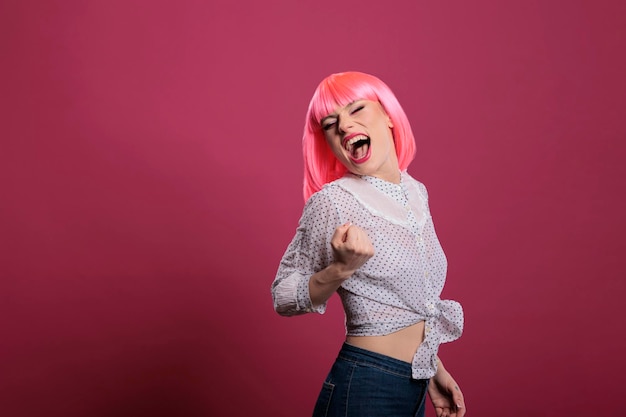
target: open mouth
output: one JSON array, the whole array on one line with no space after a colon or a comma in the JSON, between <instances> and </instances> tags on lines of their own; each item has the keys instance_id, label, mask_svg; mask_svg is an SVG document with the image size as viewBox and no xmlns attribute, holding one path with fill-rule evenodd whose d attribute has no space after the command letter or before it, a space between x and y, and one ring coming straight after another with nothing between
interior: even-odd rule
<instances>
[{"instance_id":1,"label":"open mouth","mask_svg":"<svg viewBox=\"0 0 626 417\"><path fill-rule=\"evenodd\" d=\"M344 143L344 147L350 155L353 160L358 161L362 159L367 156L370 146L370 138L365 135L358 135L351 138Z\"/></svg>"}]
</instances>

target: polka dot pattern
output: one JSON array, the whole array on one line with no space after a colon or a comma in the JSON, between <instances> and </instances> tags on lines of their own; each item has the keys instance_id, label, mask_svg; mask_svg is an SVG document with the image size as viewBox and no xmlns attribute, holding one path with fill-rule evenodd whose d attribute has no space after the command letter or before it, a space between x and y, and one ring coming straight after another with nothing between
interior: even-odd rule
<instances>
[{"instance_id":1,"label":"polka dot pattern","mask_svg":"<svg viewBox=\"0 0 626 417\"><path fill-rule=\"evenodd\" d=\"M458 339L463 329L463 312L459 303L440 299L447 271L447 260L437 237L428 206L428 196L425 186L402 171L400 184L389 183L376 177L348 175L327 185L307 201L295 236L285 252L272 287L275 308L281 314L292 315L310 312L324 313L326 305L312 307L308 291L308 281L311 275L329 265L333 259L330 241L336 227L349 221L365 230L373 244L376 253L337 290L342 302L346 316L347 335L362 336L386 335L421 321L425 321L425 338L413 359L413 376L420 379L429 378L436 372L438 344Z\"/></svg>"}]
</instances>

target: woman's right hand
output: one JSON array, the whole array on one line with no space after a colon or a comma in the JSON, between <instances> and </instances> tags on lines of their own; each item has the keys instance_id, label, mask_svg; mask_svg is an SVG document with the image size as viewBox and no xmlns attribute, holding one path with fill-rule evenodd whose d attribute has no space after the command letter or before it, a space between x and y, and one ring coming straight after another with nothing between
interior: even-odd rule
<instances>
[{"instance_id":1,"label":"woman's right hand","mask_svg":"<svg viewBox=\"0 0 626 417\"><path fill-rule=\"evenodd\" d=\"M324 269L312 275L309 281L309 294L313 306L318 306L326 302L330 297L341 285L347 279L370 258L374 255L374 248L366 232L362 229L350 223L347 223L336 228L330 242L331 244L334 256L334 261Z\"/></svg>"},{"instance_id":2,"label":"woman's right hand","mask_svg":"<svg viewBox=\"0 0 626 417\"><path fill-rule=\"evenodd\" d=\"M365 231L359 227L349 222L336 228L331 241L331 245L334 255L334 263L342 272L346 279L350 276L368 260L374 255L375 251L370 239Z\"/></svg>"}]
</instances>

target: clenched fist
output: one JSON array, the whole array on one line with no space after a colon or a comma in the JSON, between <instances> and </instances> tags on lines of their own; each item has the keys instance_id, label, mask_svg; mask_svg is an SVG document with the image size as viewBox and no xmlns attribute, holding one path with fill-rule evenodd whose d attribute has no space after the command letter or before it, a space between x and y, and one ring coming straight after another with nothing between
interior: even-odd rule
<instances>
[{"instance_id":1,"label":"clenched fist","mask_svg":"<svg viewBox=\"0 0 626 417\"><path fill-rule=\"evenodd\" d=\"M337 266L341 268L346 275L351 275L369 259L374 255L375 251L370 239L365 231L357 226L349 222L336 228L331 240L331 244L334 255L334 261Z\"/></svg>"}]
</instances>

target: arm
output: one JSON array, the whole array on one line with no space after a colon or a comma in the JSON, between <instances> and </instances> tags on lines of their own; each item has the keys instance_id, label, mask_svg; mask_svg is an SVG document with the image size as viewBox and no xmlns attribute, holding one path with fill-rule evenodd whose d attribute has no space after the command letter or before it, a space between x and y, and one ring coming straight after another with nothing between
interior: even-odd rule
<instances>
[{"instance_id":1,"label":"arm","mask_svg":"<svg viewBox=\"0 0 626 417\"><path fill-rule=\"evenodd\" d=\"M365 231L349 223L347 223L336 228L331 241L331 246L333 250L333 262L324 269L312 275L309 281L309 292L311 301L313 305L317 306L325 303L346 279L347 279L371 257L374 255L374 249L370 240Z\"/></svg>"},{"instance_id":2,"label":"arm","mask_svg":"<svg viewBox=\"0 0 626 417\"><path fill-rule=\"evenodd\" d=\"M456 382L445 368L438 357L438 364L437 373L431 378L428 389L429 395L437 417L463 417L466 412L465 404L462 392Z\"/></svg>"},{"instance_id":3,"label":"arm","mask_svg":"<svg viewBox=\"0 0 626 417\"><path fill-rule=\"evenodd\" d=\"M327 301L342 283L373 255L373 248L367 234L361 229L349 223L337 226L341 221L333 200L323 193L318 193L311 197L306 205L296 233L283 257L271 288L275 310L282 315L289 316L313 312L323 313Z\"/></svg>"}]
</instances>

